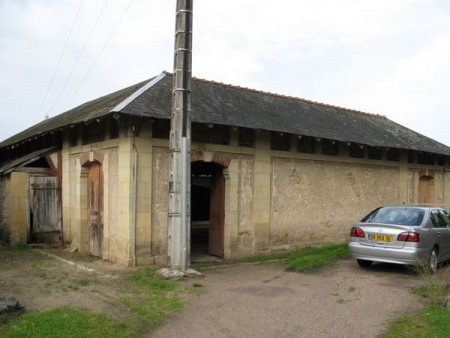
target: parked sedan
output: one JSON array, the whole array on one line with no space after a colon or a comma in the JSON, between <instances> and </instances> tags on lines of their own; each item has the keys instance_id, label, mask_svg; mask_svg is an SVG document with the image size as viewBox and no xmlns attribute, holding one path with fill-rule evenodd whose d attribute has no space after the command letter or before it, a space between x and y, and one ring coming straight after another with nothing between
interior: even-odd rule
<instances>
[{"instance_id":1,"label":"parked sedan","mask_svg":"<svg viewBox=\"0 0 450 338\"><path fill-rule=\"evenodd\" d=\"M351 228L349 248L351 254L361 267L368 267L374 262L382 262L409 265L423 264L433 272L435 272L439 263L450 259L450 216L444 209L437 207L393 206L388 206L375 209Z\"/></svg>"}]
</instances>

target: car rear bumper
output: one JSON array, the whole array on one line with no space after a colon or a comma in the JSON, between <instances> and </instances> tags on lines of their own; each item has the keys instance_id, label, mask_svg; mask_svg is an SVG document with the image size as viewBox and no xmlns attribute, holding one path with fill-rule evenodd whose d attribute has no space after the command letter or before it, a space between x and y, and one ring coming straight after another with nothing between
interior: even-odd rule
<instances>
[{"instance_id":1,"label":"car rear bumper","mask_svg":"<svg viewBox=\"0 0 450 338\"><path fill-rule=\"evenodd\" d=\"M414 265L421 261L427 261L430 254L427 248L408 247L404 247L400 249L393 248L375 247L366 245L362 245L358 242L349 242L349 249L351 254L354 258L359 259L380 262L409 265Z\"/></svg>"}]
</instances>

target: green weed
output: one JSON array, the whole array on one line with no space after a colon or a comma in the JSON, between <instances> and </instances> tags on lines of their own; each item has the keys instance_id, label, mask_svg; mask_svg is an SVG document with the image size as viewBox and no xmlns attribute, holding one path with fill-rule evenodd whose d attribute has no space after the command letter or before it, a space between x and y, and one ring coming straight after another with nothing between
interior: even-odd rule
<instances>
[{"instance_id":1,"label":"green weed","mask_svg":"<svg viewBox=\"0 0 450 338\"><path fill-rule=\"evenodd\" d=\"M319 247L308 248L291 251L288 258L287 268L295 271L312 272L319 267L331 264L335 262L338 259L346 258L350 256L347 243L340 244L336 244Z\"/></svg>"}]
</instances>

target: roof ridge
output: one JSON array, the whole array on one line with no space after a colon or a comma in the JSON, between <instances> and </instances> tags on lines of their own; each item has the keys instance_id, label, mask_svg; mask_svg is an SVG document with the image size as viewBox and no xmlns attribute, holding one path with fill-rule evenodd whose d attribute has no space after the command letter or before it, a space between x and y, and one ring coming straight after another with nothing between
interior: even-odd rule
<instances>
[{"instance_id":1,"label":"roof ridge","mask_svg":"<svg viewBox=\"0 0 450 338\"><path fill-rule=\"evenodd\" d=\"M333 108L340 110L344 110L352 113L382 118L386 118L386 116L378 114L370 113L362 111L325 103L320 102L306 99L293 96L291 96L259 90L247 87L244 87L236 85L228 84L211 80L201 79L203 78L192 77L192 80L198 82L209 83L225 87L248 91L250 92L268 95L270 96L282 98L289 99L296 101L300 101L312 104ZM173 76L173 73L165 71L164 72L166 75Z\"/></svg>"}]
</instances>

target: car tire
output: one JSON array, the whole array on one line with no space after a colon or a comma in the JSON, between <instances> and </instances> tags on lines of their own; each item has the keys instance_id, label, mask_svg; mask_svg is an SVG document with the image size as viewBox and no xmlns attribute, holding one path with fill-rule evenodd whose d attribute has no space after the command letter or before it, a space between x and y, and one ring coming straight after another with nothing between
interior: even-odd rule
<instances>
[{"instance_id":1,"label":"car tire","mask_svg":"<svg viewBox=\"0 0 450 338\"><path fill-rule=\"evenodd\" d=\"M370 267L372 265L372 261L368 260L357 259L357 262L360 267L365 268Z\"/></svg>"},{"instance_id":2,"label":"car tire","mask_svg":"<svg viewBox=\"0 0 450 338\"><path fill-rule=\"evenodd\" d=\"M434 247L431 252L429 259L429 262L428 267L431 274L435 273L437 271L439 256L438 251L436 247Z\"/></svg>"}]
</instances>

